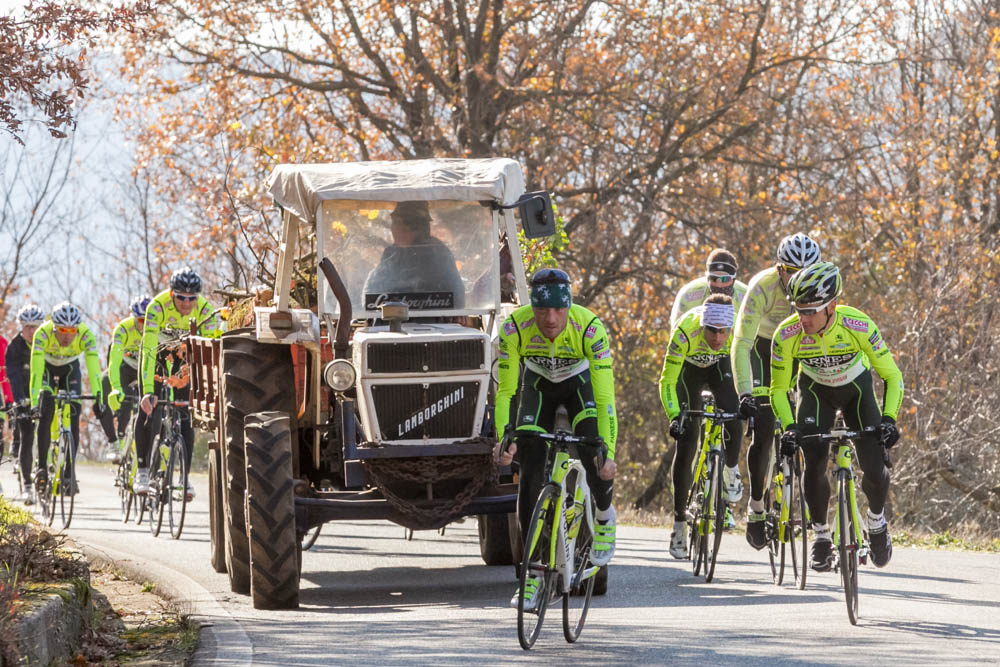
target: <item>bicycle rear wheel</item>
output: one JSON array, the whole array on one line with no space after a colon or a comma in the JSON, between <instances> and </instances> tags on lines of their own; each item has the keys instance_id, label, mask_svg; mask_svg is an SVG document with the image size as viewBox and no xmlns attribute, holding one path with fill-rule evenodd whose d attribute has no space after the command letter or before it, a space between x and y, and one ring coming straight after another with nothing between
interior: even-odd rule
<instances>
[{"instance_id":1,"label":"bicycle rear wheel","mask_svg":"<svg viewBox=\"0 0 1000 667\"><path fill-rule=\"evenodd\" d=\"M574 546L573 569L574 576L579 583L571 588L569 592L563 594L563 629L566 642L573 643L578 639L582 631L592 599L598 568L591 564L590 556L593 545L593 537L592 532L584 517L579 519L574 516L574 521L582 521ZM589 500L592 517L596 511L596 506L592 496Z\"/></svg>"},{"instance_id":2,"label":"bicycle rear wheel","mask_svg":"<svg viewBox=\"0 0 1000 667\"><path fill-rule=\"evenodd\" d=\"M804 484L800 457L802 453L798 453L792 471L792 478L788 492L789 511L788 520L785 530L789 541L796 586L800 590L804 590L806 583L808 567L808 510L803 490Z\"/></svg>"},{"instance_id":3,"label":"bicycle rear wheel","mask_svg":"<svg viewBox=\"0 0 1000 667\"><path fill-rule=\"evenodd\" d=\"M312 548L316 541L321 531L321 525L318 525L307 531L302 544L302 550L306 551Z\"/></svg>"},{"instance_id":4,"label":"bicycle rear wheel","mask_svg":"<svg viewBox=\"0 0 1000 667\"><path fill-rule=\"evenodd\" d=\"M44 484L37 485L38 493L38 502L42 515L44 523L48 526L52 526L54 521L55 509L55 488L53 478L50 477Z\"/></svg>"},{"instance_id":5,"label":"bicycle rear wheel","mask_svg":"<svg viewBox=\"0 0 1000 667\"><path fill-rule=\"evenodd\" d=\"M75 478L68 478L65 474L66 467L72 469L74 477L76 473L74 462L72 435L68 432L64 432L59 438L59 446L64 452L64 461L58 484L59 508L63 531L70 526L72 518L75 494L73 492L73 488L76 484Z\"/></svg>"},{"instance_id":6,"label":"bicycle rear wheel","mask_svg":"<svg viewBox=\"0 0 1000 667\"><path fill-rule=\"evenodd\" d=\"M775 503L774 498L775 494L772 490L773 486L768 486L765 490L763 500L766 509L765 532L768 548L769 561L772 574L773 584L780 586L783 581L785 566L785 543L781 539L780 527L781 515L781 504ZM786 483L781 479L782 484Z\"/></svg>"},{"instance_id":7,"label":"bicycle rear wheel","mask_svg":"<svg viewBox=\"0 0 1000 667\"><path fill-rule=\"evenodd\" d=\"M711 509L706 519L709 530L713 532L710 551L707 555L706 572L706 582L711 582L713 578L724 527L726 506L723 499L722 461L721 455L717 450L709 453L712 458L710 482Z\"/></svg>"},{"instance_id":8,"label":"bicycle rear wheel","mask_svg":"<svg viewBox=\"0 0 1000 667\"><path fill-rule=\"evenodd\" d=\"M556 576L549 566L550 543L553 538L550 517L555 508L558 491L556 487L547 484L540 493L528 525L529 531L523 552L518 595L518 638L523 649L527 650L531 648L538 637L556 580ZM528 579L532 576L538 577L538 589L535 597L536 603L534 610L524 609L525 598L524 594Z\"/></svg>"},{"instance_id":9,"label":"bicycle rear wheel","mask_svg":"<svg viewBox=\"0 0 1000 667\"><path fill-rule=\"evenodd\" d=\"M841 572L848 615L851 624L856 626L858 613L858 595L857 582L858 560L858 546L856 538L851 504L849 498L848 477L841 473L838 485L838 512L837 516L839 536L838 545Z\"/></svg>"},{"instance_id":10,"label":"bicycle rear wheel","mask_svg":"<svg viewBox=\"0 0 1000 667\"><path fill-rule=\"evenodd\" d=\"M170 448L170 452L166 477L168 491L167 495L168 517L171 536L175 539L179 539L182 532L185 518L187 501L187 487L188 473L183 440L175 441Z\"/></svg>"}]
</instances>

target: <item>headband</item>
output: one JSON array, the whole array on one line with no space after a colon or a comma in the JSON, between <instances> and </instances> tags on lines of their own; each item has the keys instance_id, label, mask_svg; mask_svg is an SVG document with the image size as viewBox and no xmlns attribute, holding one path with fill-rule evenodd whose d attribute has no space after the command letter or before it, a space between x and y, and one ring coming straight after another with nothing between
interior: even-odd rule
<instances>
[{"instance_id":1,"label":"headband","mask_svg":"<svg viewBox=\"0 0 1000 667\"><path fill-rule=\"evenodd\" d=\"M732 328L734 321L734 313L732 303L721 303L709 302L704 304L704 307L701 320L702 325L717 328Z\"/></svg>"}]
</instances>

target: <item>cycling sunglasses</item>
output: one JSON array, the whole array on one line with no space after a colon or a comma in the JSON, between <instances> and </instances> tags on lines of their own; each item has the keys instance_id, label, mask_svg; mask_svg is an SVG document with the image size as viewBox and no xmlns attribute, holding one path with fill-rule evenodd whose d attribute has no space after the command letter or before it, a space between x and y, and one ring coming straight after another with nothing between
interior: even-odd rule
<instances>
[{"instance_id":1,"label":"cycling sunglasses","mask_svg":"<svg viewBox=\"0 0 1000 667\"><path fill-rule=\"evenodd\" d=\"M58 333L65 334L76 334L78 331L78 327L72 327L56 326L55 328Z\"/></svg>"},{"instance_id":2,"label":"cycling sunglasses","mask_svg":"<svg viewBox=\"0 0 1000 667\"><path fill-rule=\"evenodd\" d=\"M802 267L798 267L784 264L778 264L777 267L785 272L790 275L794 275L796 273L801 270Z\"/></svg>"},{"instance_id":3,"label":"cycling sunglasses","mask_svg":"<svg viewBox=\"0 0 1000 667\"><path fill-rule=\"evenodd\" d=\"M735 280L735 276L731 275L718 275L708 274L708 279L713 282L718 282L724 284L728 284Z\"/></svg>"},{"instance_id":4,"label":"cycling sunglasses","mask_svg":"<svg viewBox=\"0 0 1000 667\"><path fill-rule=\"evenodd\" d=\"M173 296L180 301L185 301L185 302L197 300L198 296L197 294L192 295L180 294L174 293Z\"/></svg>"},{"instance_id":5,"label":"cycling sunglasses","mask_svg":"<svg viewBox=\"0 0 1000 667\"><path fill-rule=\"evenodd\" d=\"M715 334L728 333L732 330L728 327L716 327L708 325L704 325L704 329L708 332Z\"/></svg>"},{"instance_id":6,"label":"cycling sunglasses","mask_svg":"<svg viewBox=\"0 0 1000 667\"><path fill-rule=\"evenodd\" d=\"M811 315L815 314L824 310L829 303L829 302L817 306L803 307L798 306L793 304L795 311L800 315Z\"/></svg>"}]
</instances>

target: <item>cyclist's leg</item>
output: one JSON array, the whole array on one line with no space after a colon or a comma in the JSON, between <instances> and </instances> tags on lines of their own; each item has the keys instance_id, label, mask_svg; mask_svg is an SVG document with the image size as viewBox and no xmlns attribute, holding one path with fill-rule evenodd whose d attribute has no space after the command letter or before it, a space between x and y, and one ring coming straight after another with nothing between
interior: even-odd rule
<instances>
[{"instance_id":1,"label":"cyclist's leg","mask_svg":"<svg viewBox=\"0 0 1000 667\"><path fill-rule=\"evenodd\" d=\"M693 472L692 468L700 432L700 419L687 421L685 434L677 443L672 472L673 480L675 523L685 521L687 499L691 485ZM703 406L701 391L705 383L701 369L685 361L676 386L678 402L682 409L700 410Z\"/></svg>"},{"instance_id":2,"label":"cyclist's leg","mask_svg":"<svg viewBox=\"0 0 1000 667\"><path fill-rule=\"evenodd\" d=\"M179 408L181 431L183 441L186 469L190 470L193 457L194 437L194 431L189 408ZM183 401L189 400L189 387L174 389L174 400Z\"/></svg>"},{"instance_id":3,"label":"cyclist's leg","mask_svg":"<svg viewBox=\"0 0 1000 667\"><path fill-rule=\"evenodd\" d=\"M719 410L723 412L736 412L739 407L739 399L736 392L732 374L730 357L721 357L718 362L709 368L708 381L709 388L714 396ZM741 421L731 421L724 424L725 460L726 466L732 468L738 465L742 441L743 426Z\"/></svg>"},{"instance_id":4,"label":"cyclist's leg","mask_svg":"<svg viewBox=\"0 0 1000 667\"><path fill-rule=\"evenodd\" d=\"M44 371L43 384L40 392L38 405L40 414L37 431L38 463L39 476L41 480L46 480L48 476L47 463L47 458L51 440L50 426L55 412L54 387L56 384L55 367L46 362Z\"/></svg>"},{"instance_id":5,"label":"cyclist's leg","mask_svg":"<svg viewBox=\"0 0 1000 667\"><path fill-rule=\"evenodd\" d=\"M74 472L73 468L80 440L80 432L81 400L71 401L70 414L71 418L72 450L71 455L67 459L66 466L63 473L65 478L69 480L73 478ZM80 395L82 386L82 374L79 359L67 366L68 371L64 380L66 391Z\"/></svg>"},{"instance_id":6,"label":"cyclist's leg","mask_svg":"<svg viewBox=\"0 0 1000 667\"><path fill-rule=\"evenodd\" d=\"M550 398L546 401L545 392L552 392L552 383L529 370L525 370L522 375L517 416L515 427L516 454L519 465L518 518L522 539L526 543L530 520L537 498L543 483L546 447L543 441L531 437L532 432L550 432L554 425L557 403Z\"/></svg>"},{"instance_id":7,"label":"cyclist's leg","mask_svg":"<svg viewBox=\"0 0 1000 667\"><path fill-rule=\"evenodd\" d=\"M809 444L803 446L805 465L803 477L804 493L812 521L815 525L826 525L827 512L831 490L827 473L830 445ZM796 411L796 423L804 436L827 432L832 427L836 412L836 407L825 394L828 389L803 375L799 381L800 396Z\"/></svg>"},{"instance_id":8,"label":"cyclist's leg","mask_svg":"<svg viewBox=\"0 0 1000 667\"><path fill-rule=\"evenodd\" d=\"M754 421L752 438L747 455L747 464L750 481L750 494L752 503L762 503L767 478L767 468L770 456L770 450L773 446L773 437L775 418L767 396L758 396L756 400L757 412ZM751 365L754 389L762 389L770 386L770 347L771 341L763 337L757 337L751 353ZM759 509L763 509L762 504Z\"/></svg>"},{"instance_id":9,"label":"cyclist's leg","mask_svg":"<svg viewBox=\"0 0 1000 667\"><path fill-rule=\"evenodd\" d=\"M884 463L881 446L876 433L870 433L863 436L856 441L856 448L859 465L864 473L862 487L867 498L869 509L873 515L882 515L890 483L890 474ZM845 421L849 428L858 430L868 427L875 427L880 423L881 413L874 392L871 373L867 370L851 383L852 394L842 410Z\"/></svg>"},{"instance_id":10,"label":"cyclist's leg","mask_svg":"<svg viewBox=\"0 0 1000 667\"><path fill-rule=\"evenodd\" d=\"M136 443L136 453L138 468L142 470L148 470L150 463L150 457L153 438L159 428L162 409L158 406L148 415L142 410L138 408L134 435ZM159 395L161 387L160 383L156 383L154 387L154 394Z\"/></svg>"},{"instance_id":11,"label":"cyclist's leg","mask_svg":"<svg viewBox=\"0 0 1000 667\"><path fill-rule=\"evenodd\" d=\"M28 414L19 414L16 420L16 427L19 434L19 439L22 444L19 453L20 467L25 486L27 488L32 486L33 461L34 423Z\"/></svg>"},{"instance_id":12,"label":"cyclist's leg","mask_svg":"<svg viewBox=\"0 0 1000 667\"><path fill-rule=\"evenodd\" d=\"M98 418L109 444L113 444L117 440L117 436L114 421L114 413L107 403L107 398L111 391L111 385L109 377L109 371L105 371L101 379L103 391L103 401L99 403L95 401L93 405L95 413Z\"/></svg>"},{"instance_id":13,"label":"cyclist's leg","mask_svg":"<svg viewBox=\"0 0 1000 667\"><path fill-rule=\"evenodd\" d=\"M125 397L138 401L137 371L126 364L122 363L120 371L120 385L123 389ZM117 428L117 436L120 441L124 436L133 410L137 408L137 403L130 401L124 401L116 414Z\"/></svg>"}]
</instances>

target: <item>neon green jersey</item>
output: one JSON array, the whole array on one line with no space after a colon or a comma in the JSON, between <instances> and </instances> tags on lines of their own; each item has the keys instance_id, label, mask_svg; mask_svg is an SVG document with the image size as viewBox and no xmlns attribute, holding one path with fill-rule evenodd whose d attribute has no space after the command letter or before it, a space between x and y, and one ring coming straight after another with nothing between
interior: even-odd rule
<instances>
[{"instance_id":1,"label":"neon green jersey","mask_svg":"<svg viewBox=\"0 0 1000 667\"><path fill-rule=\"evenodd\" d=\"M112 344L110 349L108 366L110 383L113 389L121 392L120 379L120 369L122 362L134 369L138 369L141 346L142 331L133 315L118 323L112 332Z\"/></svg>"},{"instance_id":2,"label":"neon green jersey","mask_svg":"<svg viewBox=\"0 0 1000 667\"><path fill-rule=\"evenodd\" d=\"M694 307L702 305L707 298L712 294L707 277L701 276L683 286L676 296L671 313L670 320L671 328L675 327L682 317ZM748 288L747 284L737 280L734 284L732 297L734 312L738 310Z\"/></svg>"},{"instance_id":3,"label":"neon green jersey","mask_svg":"<svg viewBox=\"0 0 1000 667\"><path fill-rule=\"evenodd\" d=\"M804 334L797 313L780 323L773 335L771 353L771 378L770 397L774 412L784 426L794 423L794 417L787 394L791 386L793 360L800 359L800 371L818 383L830 386L842 386L850 384L866 369L873 368L885 382L883 414L895 419L903 397L903 379L890 351L873 321L863 311L844 305L837 305L832 323L822 334Z\"/></svg>"},{"instance_id":4,"label":"neon green jersey","mask_svg":"<svg viewBox=\"0 0 1000 667\"><path fill-rule=\"evenodd\" d=\"M757 336L770 339L777 325L791 314L791 306L786 298L786 294L776 267L772 267L755 274L748 285L747 292L737 312L734 327L731 353L734 379L738 395L750 393L754 390L750 356ZM766 393L766 388L760 388Z\"/></svg>"},{"instance_id":5,"label":"neon green jersey","mask_svg":"<svg viewBox=\"0 0 1000 667\"><path fill-rule=\"evenodd\" d=\"M152 300L147 308L144 328L141 339L140 362L140 376L143 395L154 392L157 351L158 345L162 342L168 342L172 337L172 332L179 331L187 334L192 320L200 324L199 334L211 338L221 336L222 330L221 319L213 306L203 297L199 295L196 304L189 315L181 315L173 303L170 289L160 293Z\"/></svg>"},{"instance_id":6,"label":"neon green jersey","mask_svg":"<svg viewBox=\"0 0 1000 667\"><path fill-rule=\"evenodd\" d=\"M698 306L688 311L672 330L668 349L665 354L659 382L661 403L668 417L672 420L681 413L676 390L677 382L685 362L704 368L716 363L722 358L729 356L732 334L718 350L713 350L704 338L701 318L705 306Z\"/></svg>"},{"instance_id":7,"label":"neon green jersey","mask_svg":"<svg viewBox=\"0 0 1000 667\"><path fill-rule=\"evenodd\" d=\"M101 370L96 339L88 327L83 322L79 325L76 337L66 346L60 345L54 331L54 323L48 320L36 330L32 341L29 376L30 401L33 408L37 405L42 386L46 364L57 366L66 366L77 360L81 354L84 355L92 395L101 394Z\"/></svg>"},{"instance_id":8,"label":"neon green jersey","mask_svg":"<svg viewBox=\"0 0 1000 667\"><path fill-rule=\"evenodd\" d=\"M574 304L569 308L567 325L553 342L543 335L535 323L532 307L528 304L517 309L503 322L500 333L498 367L499 385L496 398L495 415L497 434L503 434L508 421L511 400L518 388L519 368L522 360L526 368L553 382L561 382L589 369L597 411L598 431L608 447L608 458L613 460L617 435L617 420L610 343L605 327L599 318L585 307Z\"/></svg>"}]
</instances>

